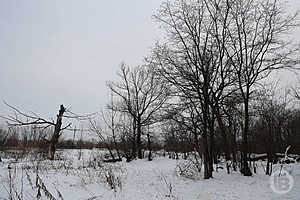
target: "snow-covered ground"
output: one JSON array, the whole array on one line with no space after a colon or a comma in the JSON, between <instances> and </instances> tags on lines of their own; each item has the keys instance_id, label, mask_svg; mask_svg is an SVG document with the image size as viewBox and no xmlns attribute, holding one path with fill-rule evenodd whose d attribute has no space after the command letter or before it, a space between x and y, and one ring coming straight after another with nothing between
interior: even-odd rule
<instances>
[{"instance_id":1,"label":"snow-covered ground","mask_svg":"<svg viewBox=\"0 0 300 200\"><path fill-rule=\"evenodd\" d=\"M291 191L285 195L280 195L272 191L270 187L270 177L265 175L259 161L257 173L251 177L245 177L236 172L227 176L225 169L219 169L218 172L214 172L214 178L209 180L203 180L202 178L190 179L178 175L178 169L177 165L186 161L181 160L177 161L162 157L155 157L153 161L141 160L135 160L129 163L123 162L112 164L102 163L98 158L104 153L98 151L84 150L80 160L78 160L78 150L66 150L60 153L62 160L53 162L49 161L34 161L30 160L16 161L14 159L4 158L0 165L0 199L9 199L9 193L12 193L15 199L29 199L37 199L38 194L41 193L41 199L47 199L45 193L49 192L48 196L53 196L57 199L76 200L109 199L132 200L167 200L171 199L186 200L246 200L250 199L265 200L287 199L300 200L300 163L291 164L287 167L294 179L294 185ZM275 165L273 171L279 169L280 165Z\"/></svg>"}]
</instances>

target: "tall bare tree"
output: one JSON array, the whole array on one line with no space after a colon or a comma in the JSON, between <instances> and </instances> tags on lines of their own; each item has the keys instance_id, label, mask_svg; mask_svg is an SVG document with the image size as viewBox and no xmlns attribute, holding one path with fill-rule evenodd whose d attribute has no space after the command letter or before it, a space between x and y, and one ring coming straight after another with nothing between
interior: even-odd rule
<instances>
[{"instance_id":1,"label":"tall bare tree","mask_svg":"<svg viewBox=\"0 0 300 200\"><path fill-rule=\"evenodd\" d=\"M283 8L280 0L268 0L264 1L254 0L228 0L224 1L216 0L189 0L185 1L177 0L172 2L168 1L163 3L158 13L155 17L166 31L167 41L162 45L158 44L154 50L153 56L155 64L159 67L160 74L177 89L178 93L188 99L194 107L202 121L201 133L204 147L204 163L205 169L209 169L209 161L213 152L208 150L208 135L211 147L213 145L214 123L214 114L218 118L218 124L223 129L224 141L228 135L221 115L221 104L231 93L238 90L242 98L244 110L242 157L243 165L241 172L247 176L251 175L247 160L248 150L249 108L249 101L256 84L261 80L269 75L272 69L292 67L299 63L299 59L294 57L298 51L298 47L292 45L285 37L297 26L297 13L289 16ZM211 170L204 170L204 178L212 177Z\"/></svg>"},{"instance_id":2,"label":"tall bare tree","mask_svg":"<svg viewBox=\"0 0 300 200\"><path fill-rule=\"evenodd\" d=\"M268 0L264 1L256 0L227 0L229 11L230 24L227 24L226 31L230 38L224 47L230 59L237 77L237 84L243 100L244 110L244 118L242 160L242 172L246 177L252 174L249 168L247 160L248 151L249 113L249 103L256 85L259 81L268 76L272 69L292 68L299 63L299 58L297 54L299 51L298 46L293 46L293 43L287 39L289 34L291 34L294 28L298 27L298 23L297 19L298 13L289 14L283 7L283 1L277 0Z\"/></svg>"},{"instance_id":3,"label":"tall bare tree","mask_svg":"<svg viewBox=\"0 0 300 200\"><path fill-rule=\"evenodd\" d=\"M284 98L274 94L279 92L272 88L264 88L261 93L256 102L254 109L258 115L258 119L255 124L257 128L260 128L256 131L259 138L265 147L265 151L267 155L266 175L272 175L272 165L276 160L275 153L280 151L278 138L284 137L287 128L285 128L292 113L288 108L290 102L287 100L288 93L284 94Z\"/></svg>"},{"instance_id":4,"label":"tall bare tree","mask_svg":"<svg viewBox=\"0 0 300 200\"><path fill-rule=\"evenodd\" d=\"M153 55L153 62L155 62L162 77L172 84L177 91L179 96L186 98L193 107L196 112L197 118L201 119L201 127L198 134L202 136L204 151L204 179L212 177L212 155L213 155L215 120L214 115L218 114L217 110L222 99L225 98L225 90L229 91L234 79L232 72L230 60L227 56L224 46L228 39L225 33L225 29L229 12L226 8L220 11L216 9L216 6L221 5L220 1L217 5L204 1L191 0L185 1L178 0L171 3L168 1L162 4L162 6L155 18L162 26L167 33L167 42L162 45L158 44L154 50Z\"/></svg>"},{"instance_id":5,"label":"tall bare tree","mask_svg":"<svg viewBox=\"0 0 300 200\"><path fill-rule=\"evenodd\" d=\"M142 131L142 127L148 126L153 124L159 121L160 119L158 111L159 111L167 100L169 92L166 86L159 78L154 72L150 66L139 66L131 69L124 64L122 64L120 70L118 74L120 78L120 82L108 82L108 86L111 90L114 93L120 98L120 102L117 108L118 111L127 113L131 116L132 120L133 129L133 133L135 140L136 149L133 150L133 157L137 151L138 154L138 158L142 158L142 150L141 143Z\"/></svg>"}]
</instances>

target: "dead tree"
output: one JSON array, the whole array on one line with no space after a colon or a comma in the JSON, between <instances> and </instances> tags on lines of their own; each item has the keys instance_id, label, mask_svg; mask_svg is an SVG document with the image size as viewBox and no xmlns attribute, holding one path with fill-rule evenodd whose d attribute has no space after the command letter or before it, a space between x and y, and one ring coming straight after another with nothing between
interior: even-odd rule
<instances>
[{"instance_id":1,"label":"dead tree","mask_svg":"<svg viewBox=\"0 0 300 200\"><path fill-rule=\"evenodd\" d=\"M49 142L48 157L48 159L53 160L54 158L55 153L56 149L56 145L58 142L59 137L61 136L62 130L67 129L65 128L69 127L69 126L62 128L62 124L63 114L64 114L66 110L64 106L62 105L61 104L59 112L57 116L56 122L54 126L54 130L53 134L51 138L48 142Z\"/></svg>"},{"instance_id":2,"label":"dead tree","mask_svg":"<svg viewBox=\"0 0 300 200\"><path fill-rule=\"evenodd\" d=\"M0 116L1 118L6 119L9 127L24 126L29 126L33 125L38 129L47 130L45 129L53 128L53 132L49 139L45 138L44 139L48 144L48 152L47 157L49 160L53 160L55 155L56 147L60 137L62 134L64 130L75 130L71 128L72 123L68 123L67 125L63 126L63 118L73 119L80 120L86 120L93 116L94 114L87 115L83 116L78 115L68 110L62 105L61 105L55 121L54 120L50 121L45 119L34 113L29 114L25 113L14 107L4 102L14 113L14 115L4 116Z\"/></svg>"}]
</instances>

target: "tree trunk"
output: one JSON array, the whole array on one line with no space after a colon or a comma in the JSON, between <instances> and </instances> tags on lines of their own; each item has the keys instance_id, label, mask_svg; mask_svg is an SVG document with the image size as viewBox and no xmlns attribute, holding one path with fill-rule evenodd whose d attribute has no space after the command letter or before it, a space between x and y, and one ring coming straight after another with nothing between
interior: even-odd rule
<instances>
[{"instance_id":1,"label":"tree trunk","mask_svg":"<svg viewBox=\"0 0 300 200\"><path fill-rule=\"evenodd\" d=\"M245 109L244 126L243 136L242 147L242 166L241 173L245 176L252 176L252 173L249 167L248 162L248 141L249 123L249 104L248 100L245 100L244 107L245 105Z\"/></svg>"},{"instance_id":2,"label":"tree trunk","mask_svg":"<svg viewBox=\"0 0 300 200\"><path fill-rule=\"evenodd\" d=\"M54 160L55 152L56 150L55 143L51 142L48 149L48 159L50 160Z\"/></svg>"},{"instance_id":3,"label":"tree trunk","mask_svg":"<svg viewBox=\"0 0 300 200\"><path fill-rule=\"evenodd\" d=\"M267 162L266 171L266 175L271 175L270 172L270 156L268 152L267 158Z\"/></svg>"},{"instance_id":4,"label":"tree trunk","mask_svg":"<svg viewBox=\"0 0 300 200\"><path fill-rule=\"evenodd\" d=\"M132 141L132 146L131 148L132 150L130 158L131 157L129 160L131 160L135 158L136 158L136 149L137 151L136 145L137 141L136 143L136 131L137 133L136 128L137 130L136 126L137 128L136 124L136 120L134 118L133 121L133 137L131 143Z\"/></svg>"},{"instance_id":5,"label":"tree trunk","mask_svg":"<svg viewBox=\"0 0 300 200\"><path fill-rule=\"evenodd\" d=\"M137 138L136 142L137 150L138 158L141 159L143 158L141 144L141 125L139 120L137 123Z\"/></svg>"},{"instance_id":6,"label":"tree trunk","mask_svg":"<svg viewBox=\"0 0 300 200\"><path fill-rule=\"evenodd\" d=\"M203 97L204 101L202 106L203 110L203 114L202 112L203 118L203 136L204 156L204 179L208 179L212 177L212 168L210 164L210 154L208 144L208 133L211 132L211 123L210 115L209 102L210 104L209 95L209 73L206 73L209 72L205 70L206 72L203 78L204 78L203 91ZM208 67L208 63L205 67L207 68ZM201 96L200 92L199 91L199 96ZM210 134L211 135L213 133L210 133Z\"/></svg>"},{"instance_id":7,"label":"tree trunk","mask_svg":"<svg viewBox=\"0 0 300 200\"><path fill-rule=\"evenodd\" d=\"M48 159L50 160L54 160L55 153L56 149L56 145L60 136L61 127L62 125L62 121L63 115L65 111L65 109L63 105L60 106L59 114L57 116L57 120L55 125L54 132L50 141L49 147L48 150Z\"/></svg>"},{"instance_id":8,"label":"tree trunk","mask_svg":"<svg viewBox=\"0 0 300 200\"><path fill-rule=\"evenodd\" d=\"M209 124L210 136L210 142L209 151L210 151L209 153L210 157L209 161L210 173L210 177L212 177L212 174L214 170L213 167L215 157L214 146L215 148L214 133L214 115L210 120Z\"/></svg>"},{"instance_id":9,"label":"tree trunk","mask_svg":"<svg viewBox=\"0 0 300 200\"><path fill-rule=\"evenodd\" d=\"M233 161L232 159L233 170L236 171L237 171L237 154L236 150L237 151L236 136L236 130L234 127L233 131L232 140L232 153Z\"/></svg>"},{"instance_id":10,"label":"tree trunk","mask_svg":"<svg viewBox=\"0 0 300 200\"><path fill-rule=\"evenodd\" d=\"M209 154L208 143L207 136L205 133L203 136L203 142L204 150L203 154L204 160L204 179L209 179L211 176L209 162L210 158L209 160Z\"/></svg>"},{"instance_id":11,"label":"tree trunk","mask_svg":"<svg viewBox=\"0 0 300 200\"><path fill-rule=\"evenodd\" d=\"M147 137L147 144L149 152L148 157L148 161L152 161L152 153L151 144L150 135L148 132Z\"/></svg>"},{"instance_id":12,"label":"tree trunk","mask_svg":"<svg viewBox=\"0 0 300 200\"><path fill-rule=\"evenodd\" d=\"M229 165L230 157L229 145L228 138L227 136L229 135L228 132L229 132L224 124L222 119L221 116L220 112L219 107L215 109L216 119L217 117L218 124L221 130L221 134L223 139L224 144L226 165L227 173L230 174L230 169ZM230 121L229 119L229 123L231 123Z\"/></svg>"}]
</instances>

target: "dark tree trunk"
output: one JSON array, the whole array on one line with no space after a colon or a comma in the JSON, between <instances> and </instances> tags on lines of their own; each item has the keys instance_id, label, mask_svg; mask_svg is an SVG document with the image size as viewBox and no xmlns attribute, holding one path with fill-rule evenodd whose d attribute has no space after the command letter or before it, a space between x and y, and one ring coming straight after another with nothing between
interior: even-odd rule
<instances>
[{"instance_id":1,"label":"dark tree trunk","mask_svg":"<svg viewBox=\"0 0 300 200\"><path fill-rule=\"evenodd\" d=\"M107 144L109 143L104 143L107 145L105 145L108 150L110 155L113 160L115 160L115 158L113 152L112 145ZM80 148L81 150L81 147ZM120 157L119 156L119 158L120 158Z\"/></svg>"},{"instance_id":2,"label":"dark tree trunk","mask_svg":"<svg viewBox=\"0 0 300 200\"><path fill-rule=\"evenodd\" d=\"M148 132L147 137L147 144L149 152L148 157L148 161L151 161L152 159L152 153L151 144L150 135Z\"/></svg>"},{"instance_id":3,"label":"dark tree trunk","mask_svg":"<svg viewBox=\"0 0 300 200\"><path fill-rule=\"evenodd\" d=\"M271 177L272 171L272 165L274 161L274 156L272 152L271 151L267 153L267 162L266 171L266 175L270 175Z\"/></svg>"},{"instance_id":4,"label":"dark tree trunk","mask_svg":"<svg viewBox=\"0 0 300 200\"><path fill-rule=\"evenodd\" d=\"M270 156L268 152L267 160L266 173L266 175L270 175Z\"/></svg>"},{"instance_id":5,"label":"dark tree trunk","mask_svg":"<svg viewBox=\"0 0 300 200\"><path fill-rule=\"evenodd\" d=\"M56 149L55 143L51 142L48 149L48 159L50 160L54 160L55 153Z\"/></svg>"},{"instance_id":6,"label":"dark tree trunk","mask_svg":"<svg viewBox=\"0 0 300 200\"><path fill-rule=\"evenodd\" d=\"M193 145L194 143L194 148L197 152L199 155L200 156L201 156L201 152L199 143L198 134L198 133L195 127L194 126L193 134L194 138L194 142Z\"/></svg>"},{"instance_id":7,"label":"dark tree trunk","mask_svg":"<svg viewBox=\"0 0 300 200\"><path fill-rule=\"evenodd\" d=\"M245 176L252 176L252 173L249 167L248 160L248 141L249 123L249 105L247 100L245 100L245 105L244 103L245 109L244 126L243 136L242 145L242 166L241 173Z\"/></svg>"},{"instance_id":8,"label":"dark tree trunk","mask_svg":"<svg viewBox=\"0 0 300 200\"><path fill-rule=\"evenodd\" d=\"M131 142L132 142L132 147L131 154L130 158L131 156L130 160L137 158L136 157L136 135L133 135L133 138Z\"/></svg>"},{"instance_id":9,"label":"dark tree trunk","mask_svg":"<svg viewBox=\"0 0 300 200\"><path fill-rule=\"evenodd\" d=\"M237 155L236 150L237 152L236 136L236 130L237 129L233 128L232 143L232 155L233 161L232 159L233 170L236 171L237 171Z\"/></svg>"},{"instance_id":10,"label":"dark tree trunk","mask_svg":"<svg viewBox=\"0 0 300 200\"><path fill-rule=\"evenodd\" d=\"M204 160L204 179L209 179L211 176L209 162L210 158L209 157L209 152L208 143L207 136L205 133L203 136L203 142L204 150L203 154Z\"/></svg>"},{"instance_id":11,"label":"dark tree trunk","mask_svg":"<svg viewBox=\"0 0 300 200\"><path fill-rule=\"evenodd\" d=\"M57 116L57 120L55 125L54 132L50 141L49 147L48 150L48 159L50 160L54 160L55 153L56 149L56 145L58 142L58 138L59 140L61 130L62 122L63 115L65 111L65 109L63 105L61 105L60 108L59 112Z\"/></svg>"},{"instance_id":12,"label":"dark tree trunk","mask_svg":"<svg viewBox=\"0 0 300 200\"><path fill-rule=\"evenodd\" d=\"M273 147L274 137L273 130L276 130L275 126L273 129L272 119L270 119L267 121L268 125L268 140L266 141L267 153L267 160L266 175L271 175L272 173L272 164L274 160ZM280 128L276 129L279 130L280 130Z\"/></svg>"},{"instance_id":13,"label":"dark tree trunk","mask_svg":"<svg viewBox=\"0 0 300 200\"><path fill-rule=\"evenodd\" d=\"M210 152L208 144L208 134L211 130L210 131L211 127L210 115L209 102L210 104L209 95L209 91L208 93L209 87L209 80L208 73L205 73L204 79L203 90L203 98L204 100L202 105L203 111L202 115L203 117L203 144L204 150L203 154L204 158L204 179L208 179L212 177L212 168L210 164L210 155L211 157ZM201 96L201 94L199 91L199 96ZM207 68L208 66L209 65L205 66Z\"/></svg>"},{"instance_id":14,"label":"dark tree trunk","mask_svg":"<svg viewBox=\"0 0 300 200\"><path fill-rule=\"evenodd\" d=\"M210 157L209 161L210 173L210 177L212 177L212 174L214 170L213 167L215 157L214 146L215 148L214 133L214 125L213 116L210 120L209 126L210 134L210 142L209 151L210 151L209 153Z\"/></svg>"},{"instance_id":15,"label":"dark tree trunk","mask_svg":"<svg viewBox=\"0 0 300 200\"><path fill-rule=\"evenodd\" d=\"M138 118L137 127L137 136L136 143L138 158L141 159L143 158L141 144L141 125L139 120Z\"/></svg>"},{"instance_id":16,"label":"dark tree trunk","mask_svg":"<svg viewBox=\"0 0 300 200\"><path fill-rule=\"evenodd\" d=\"M133 119L133 135L131 143L132 142L131 150L132 150L131 154L130 158L131 156L130 160L134 159L135 157L136 159L136 151L137 149L136 144L137 146L136 142L137 144L136 139L136 137L137 133L136 135L137 129L136 131L137 127L136 129L137 125L136 127L136 121L137 120Z\"/></svg>"},{"instance_id":17,"label":"dark tree trunk","mask_svg":"<svg viewBox=\"0 0 300 200\"><path fill-rule=\"evenodd\" d=\"M216 108L215 111L216 116L218 123L219 126L221 130L221 134L223 139L224 144L225 154L226 165L227 173L230 174L230 165L229 167L230 155L229 147L228 136L229 135L228 132L229 132L224 124L222 119L221 116L219 108ZM231 123L230 121L229 119L229 123Z\"/></svg>"},{"instance_id":18,"label":"dark tree trunk","mask_svg":"<svg viewBox=\"0 0 300 200\"><path fill-rule=\"evenodd\" d=\"M210 147L209 152L210 150L209 156L210 154L209 160L210 176L211 178L212 176L212 172L214 171L213 167L214 159L214 136L212 135L210 135Z\"/></svg>"}]
</instances>

